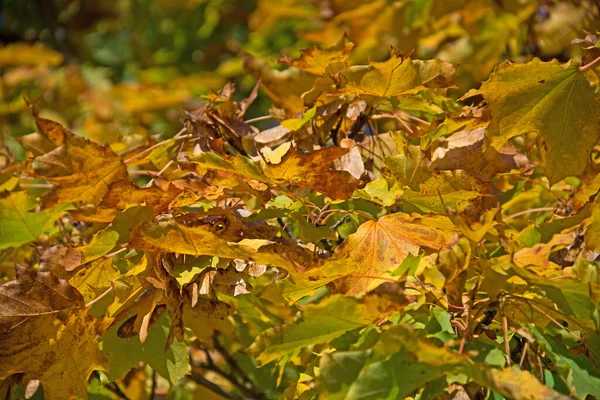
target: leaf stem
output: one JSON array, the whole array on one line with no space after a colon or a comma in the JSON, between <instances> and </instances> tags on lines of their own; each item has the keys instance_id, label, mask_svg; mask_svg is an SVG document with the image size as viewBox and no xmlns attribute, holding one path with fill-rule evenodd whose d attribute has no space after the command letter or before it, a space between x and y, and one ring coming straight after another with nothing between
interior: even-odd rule
<instances>
[{"instance_id":1,"label":"leaf stem","mask_svg":"<svg viewBox=\"0 0 600 400\"><path fill-rule=\"evenodd\" d=\"M89 308L101 300L109 294L113 289L112 285L110 288L109 288L104 292L96 298L85 305L86 310L88 308Z\"/></svg>"},{"instance_id":2,"label":"leaf stem","mask_svg":"<svg viewBox=\"0 0 600 400\"><path fill-rule=\"evenodd\" d=\"M203 386L226 399L231 400L244 400L238 396L233 393L227 391L207 379L200 374L196 372L192 371L190 376L193 381Z\"/></svg>"},{"instance_id":3,"label":"leaf stem","mask_svg":"<svg viewBox=\"0 0 600 400\"><path fill-rule=\"evenodd\" d=\"M518 212L510 215L504 218L504 222L517 217L523 215L531 213L539 212L552 211L556 210L556 207L542 207L538 208L534 208Z\"/></svg>"},{"instance_id":4,"label":"leaf stem","mask_svg":"<svg viewBox=\"0 0 600 400\"><path fill-rule=\"evenodd\" d=\"M508 336L508 321L506 316L502 314L502 326L504 345L504 349L507 362L507 365L511 367L512 363L510 352L510 346Z\"/></svg>"},{"instance_id":5,"label":"leaf stem","mask_svg":"<svg viewBox=\"0 0 600 400\"><path fill-rule=\"evenodd\" d=\"M519 367L522 368L525 357L528 349L529 343L530 342L526 341L523 347L522 352L519 363Z\"/></svg>"},{"instance_id":6,"label":"leaf stem","mask_svg":"<svg viewBox=\"0 0 600 400\"><path fill-rule=\"evenodd\" d=\"M265 115L267 116L263 116L254 118L244 121L245 123L249 124L260 121L273 119L274 118L270 115Z\"/></svg>"},{"instance_id":7,"label":"leaf stem","mask_svg":"<svg viewBox=\"0 0 600 400\"><path fill-rule=\"evenodd\" d=\"M151 391L150 394L150 400L154 400L155 399L155 395L157 384L157 374L155 370L153 370L152 373Z\"/></svg>"},{"instance_id":8,"label":"leaf stem","mask_svg":"<svg viewBox=\"0 0 600 400\"><path fill-rule=\"evenodd\" d=\"M162 141L150 147L139 153L138 153L131 157L123 161L126 164L149 153L156 148L160 146L165 142L172 139L176 140L189 138L194 136L191 134L182 136L182 133L186 131L186 129L184 128L178 132L173 138Z\"/></svg>"},{"instance_id":9,"label":"leaf stem","mask_svg":"<svg viewBox=\"0 0 600 400\"><path fill-rule=\"evenodd\" d=\"M579 67L579 71L582 72L592 67L599 62L600 62L600 56L598 57L589 63L585 65Z\"/></svg>"},{"instance_id":10,"label":"leaf stem","mask_svg":"<svg viewBox=\"0 0 600 400\"><path fill-rule=\"evenodd\" d=\"M23 188L37 188L46 189L50 189L55 185L48 183L33 183L29 184L23 183L19 183L19 186Z\"/></svg>"},{"instance_id":11,"label":"leaf stem","mask_svg":"<svg viewBox=\"0 0 600 400\"><path fill-rule=\"evenodd\" d=\"M126 247L124 247L112 253L104 255L104 258L109 258L113 256L121 253L129 249Z\"/></svg>"}]
</instances>

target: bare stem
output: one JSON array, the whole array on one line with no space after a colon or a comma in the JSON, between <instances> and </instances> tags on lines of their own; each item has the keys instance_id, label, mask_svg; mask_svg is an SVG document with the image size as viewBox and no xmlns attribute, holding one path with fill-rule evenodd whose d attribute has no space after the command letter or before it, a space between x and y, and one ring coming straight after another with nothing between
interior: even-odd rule
<instances>
[{"instance_id":1,"label":"bare stem","mask_svg":"<svg viewBox=\"0 0 600 400\"><path fill-rule=\"evenodd\" d=\"M32 188L49 189L53 187L55 185L48 183L33 183L29 184L23 183L19 183L19 186L23 188Z\"/></svg>"},{"instance_id":2,"label":"bare stem","mask_svg":"<svg viewBox=\"0 0 600 400\"><path fill-rule=\"evenodd\" d=\"M96 298L85 305L85 308L89 308L101 300L109 294L113 289L112 285L110 288L109 288L104 292Z\"/></svg>"},{"instance_id":3,"label":"bare stem","mask_svg":"<svg viewBox=\"0 0 600 400\"><path fill-rule=\"evenodd\" d=\"M273 119L274 118L270 115L266 115L266 116L257 117L252 119L250 119L244 122L249 124L260 121Z\"/></svg>"},{"instance_id":4,"label":"bare stem","mask_svg":"<svg viewBox=\"0 0 600 400\"><path fill-rule=\"evenodd\" d=\"M582 72L592 67L599 62L600 62L600 56L589 63L585 65L579 67L579 71Z\"/></svg>"},{"instance_id":5,"label":"bare stem","mask_svg":"<svg viewBox=\"0 0 600 400\"><path fill-rule=\"evenodd\" d=\"M210 381L198 373L192 371L191 376L190 376L193 381L205 387L220 396L226 399L231 400L243 400L242 398L233 393L227 391L222 388L214 383Z\"/></svg>"},{"instance_id":6,"label":"bare stem","mask_svg":"<svg viewBox=\"0 0 600 400\"><path fill-rule=\"evenodd\" d=\"M126 164L136 159L146 155L156 148L160 146L165 142L171 139L167 139L158 143L131 157L123 161ZM182 136L182 133L185 132L185 128L184 128L176 134L172 139L174 139L175 140L186 139L194 136L191 134Z\"/></svg>"},{"instance_id":7,"label":"bare stem","mask_svg":"<svg viewBox=\"0 0 600 400\"><path fill-rule=\"evenodd\" d=\"M552 211L556 210L556 207L541 207L539 208L534 208L518 212L510 215L504 218L504 221L506 221L517 217L526 214L539 212Z\"/></svg>"},{"instance_id":8,"label":"bare stem","mask_svg":"<svg viewBox=\"0 0 600 400\"><path fill-rule=\"evenodd\" d=\"M528 349L529 343L530 342L525 342L524 346L523 347L522 352L519 363L519 367L522 368L525 357Z\"/></svg>"},{"instance_id":9,"label":"bare stem","mask_svg":"<svg viewBox=\"0 0 600 400\"><path fill-rule=\"evenodd\" d=\"M507 362L507 365L510 366L512 365L512 362L510 354L510 347L508 335L508 323L507 318L504 314L502 317L502 327L504 343L504 349Z\"/></svg>"},{"instance_id":10,"label":"bare stem","mask_svg":"<svg viewBox=\"0 0 600 400\"><path fill-rule=\"evenodd\" d=\"M105 255L104 258L109 258L113 256L121 253L129 249L126 248L128 247L124 247L112 253L108 254Z\"/></svg>"}]
</instances>

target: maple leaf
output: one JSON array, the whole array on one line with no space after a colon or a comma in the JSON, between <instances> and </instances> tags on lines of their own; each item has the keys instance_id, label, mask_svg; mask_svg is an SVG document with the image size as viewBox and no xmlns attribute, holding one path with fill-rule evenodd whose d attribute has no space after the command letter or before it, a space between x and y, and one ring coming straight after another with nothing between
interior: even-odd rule
<instances>
[{"instance_id":1,"label":"maple leaf","mask_svg":"<svg viewBox=\"0 0 600 400\"><path fill-rule=\"evenodd\" d=\"M24 191L16 191L14 192L7 192L0 194L0 249L11 247L16 247L33 241L37 239L52 226L57 218L64 214L65 210L72 208L70 203L61 204L56 207L47 209L40 212L31 212L30 210L38 204Z\"/></svg>"},{"instance_id":2,"label":"maple leaf","mask_svg":"<svg viewBox=\"0 0 600 400\"><path fill-rule=\"evenodd\" d=\"M358 230L347 238L335 251L334 257L339 260L348 259L359 264L359 270L353 275L331 282L336 292L355 295L367 293L382 282L378 277L383 277L385 273L400 264L408 254L418 255L419 249L425 247L435 250L439 250L450 247L456 240L457 236L449 220L444 217L414 217L400 212L382 217L376 221L368 221L360 226Z\"/></svg>"},{"instance_id":3,"label":"maple leaf","mask_svg":"<svg viewBox=\"0 0 600 400\"><path fill-rule=\"evenodd\" d=\"M350 260L345 259L339 260L332 259L325 262L321 265L313 266L308 266L306 270L299 272L294 271L293 269L289 270L289 276L285 279L281 281L277 281L277 286L281 289L281 294L284 298L292 303L297 301L306 296L310 296L319 288L335 280L347 276L360 269L358 264Z\"/></svg>"},{"instance_id":4,"label":"maple leaf","mask_svg":"<svg viewBox=\"0 0 600 400\"><path fill-rule=\"evenodd\" d=\"M38 379L44 387L45 398L52 400L81 398L87 398L87 382L90 375L94 370L105 370L105 360L100 352L96 338L98 334L97 321L87 313L82 295L64 280L58 280L51 272L39 272L21 267L17 267L17 279L0 286L0 356L3 361L0 365L0 380L15 373L24 373L24 380Z\"/></svg>"},{"instance_id":5,"label":"maple leaf","mask_svg":"<svg viewBox=\"0 0 600 400\"><path fill-rule=\"evenodd\" d=\"M36 124L40 133L52 142L56 148L36 158L33 163L33 168L36 175L41 178L59 184L43 196L42 203L45 208L68 202L82 201L87 203L98 204L108 189L109 184L126 176L126 168L119 157L108 147L102 146L78 136L69 131L58 123L39 117L35 116ZM27 143L26 139L21 143Z\"/></svg>"},{"instance_id":6,"label":"maple leaf","mask_svg":"<svg viewBox=\"0 0 600 400\"><path fill-rule=\"evenodd\" d=\"M260 86L273 102L276 105L284 109L290 117L304 109L304 102L301 97L303 93L307 92L313 88L316 77L315 75L300 70L290 69L283 71L278 71L273 69L264 61L256 57L248 56L243 56L245 69L258 81L260 79Z\"/></svg>"},{"instance_id":7,"label":"maple leaf","mask_svg":"<svg viewBox=\"0 0 600 400\"><path fill-rule=\"evenodd\" d=\"M107 289L111 287L111 281L119 277L120 276L118 270L113 267L112 258L99 258L98 260L94 260L77 272L74 276L69 279L69 283L80 292L86 302L90 302L103 293Z\"/></svg>"},{"instance_id":8,"label":"maple leaf","mask_svg":"<svg viewBox=\"0 0 600 400\"><path fill-rule=\"evenodd\" d=\"M455 308L451 311L461 310L463 306L462 296L467 278L467 273L471 259L471 248L468 240L462 237L451 250L447 250L439 252L439 257L437 261L438 268L445 278L444 288L450 305Z\"/></svg>"},{"instance_id":9,"label":"maple leaf","mask_svg":"<svg viewBox=\"0 0 600 400\"><path fill-rule=\"evenodd\" d=\"M87 245L71 247L60 245L48 248L38 247L41 263L39 270L45 272L49 271L60 277L68 275L64 271L71 272L82 265L98 259L107 254L113 249L119 237L117 232L110 230L102 230L95 234Z\"/></svg>"},{"instance_id":10,"label":"maple leaf","mask_svg":"<svg viewBox=\"0 0 600 400\"><path fill-rule=\"evenodd\" d=\"M535 131L543 138L547 146L546 174L552 184L568 176L578 175L583 171L589 154L600 137L597 127L600 123L600 98L588 81L585 74L579 71L579 65L573 61L561 65L558 61L546 62L535 59L527 64L501 63L479 90L489 105L492 117L487 135L493 148L499 151L507 140L513 137Z\"/></svg>"},{"instance_id":11,"label":"maple leaf","mask_svg":"<svg viewBox=\"0 0 600 400\"><path fill-rule=\"evenodd\" d=\"M131 38L167 26L178 28L179 51L162 51L160 41L147 40L150 52L128 51L126 73L111 73L99 60L121 63L103 37L82 41L74 62L62 66L64 56L42 46L18 43L0 47L0 113L9 124L0 151L0 284L13 277L5 267L19 263L15 279L0 286L0 367L1 391L29 399L41 384L46 398L103 397L146 398L150 373L167 380L176 396L244 398L279 397L341 399L469 396L474 388L517 400L583 398L598 394L600 265L595 259L600 248L599 98L600 43L593 33L567 47L578 31L594 29L600 9L596 2L530 2L523 7L495 2L259 0L255 10L210 3L204 9L208 22L198 30L191 24L173 25L173 21L193 21L195 2L160 0L162 6L151 10L157 24L134 24ZM221 32L224 21L251 39L242 58L220 57L218 52L237 44ZM45 116L75 126L83 138L33 111L38 132L23 136L30 129L26 94L43 104ZM531 47L537 55L578 54L574 61L510 63ZM253 89L224 82L245 73L257 79ZM183 102L198 109L183 112L182 128L172 124ZM69 32L72 21L86 20L78 10L61 22ZM206 41L203 51L192 54L191 38ZM206 72L181 75L191 61ZM119 14L101 12L93 12L98 24ZM105 49L100 56L84 49L88 42ZM155 55L152 69L135 56ZM284 48L279 67L268 56ZM552 365L535 361L538 349ZM487 339L504 335L502 347ZM267 375L255 367L268 362ZM132 13L133 22L149 13Z\"/></svg>"},{"instance_id":12,"label":"maple leaf","mask_svg":"<svg viewBox=\"0 0 600 400\"><path fill-rule=\"evenodd\" d=\"M288 65L322 77L329 69L332 64L345 63L354 45L345 34L333 46L323 49L316 46L307 50L301 50L299 59L291 59L288 57L283 57L278 60L279 63Z\"/></svg>"},{"instance_id":13,"label":"maple leaf","mask_svg":"<svg viewBox=\"0 0 600 400\"><path fill-rule=\"evenodd\" d=\"M411 327L403 324L399 324L391 328L382 340L381 345L374 351L388 353L399 346L403 346L408 350L411 359L424 366L432 367L437 370L434 375L442 376L452 371L458 371L465 374L482 386L492 388L505 396L519 400L543 399L552 400L565 400L570 397L558 393L538 381L531 373L515 368L496 369L476 362L466 355L456 353L444 347L439 347L428 341L420 339Z\"/></svg>"},{"instance_id":14,"label":"maple leaf","mask_svg":"<svg viewBox=\"0 0 600 400\"><path fill-rule=\"evenodd\" d=\"M252 346L251 350L259 353L258 360L265 364L286 354L312 344L325 343L340 336L350 330L362 327L372 322L390 310L391 302L377 297L366 297L362 300L340 295L336 295L328 298L317 305L308 305L303 312L304 322L291 323L287 325L280 331L270 335L266 334L258 338Z\"/></svg>"},{"instance_id":15,"label":"maple leaf","mask_svg":"<svg viewBox=\"0 0 600 400\"><path fill-rule=\"evenodd\" d=\"M195 226L188 226L171 221L163 221L155 223L143 223L134 228L131 235L130 247L149 251L166 252L174 252L196 256L207 255L229 258L249 259L255 251L251 248L224 240L217 234L212 232L210 224L203 224Z\"/></svg>"},{"instance_id":16,"label":"maple leaf","mask_svg":"<svg viewBox=\"0 0 600 400\"><path fill-rule=\"evenodd\" d=\"M381 98L397 96L421 84L418 72L409 58L404 56L395 48L391 53L390 57L387 61L381 62L372 62L367 66L354 66L342 73L346 82L343 88L337 90L335 94L348 94L372 96Z\"/></svg>"},{"instance_id":17,"label":"maple leaf","mask_svg":"<svg viewBox=\"0 0 600 400\"><path fill-rule=\"evenodd\" d=\"M321 192L334 199L347 199L351 196L359 181L346 171L331 170L330 165L336 160L348 153L348 149L331 146L311 152L304 152L292 147L283 157L280 162L276 164L266 163L261 167L246 157L238 156L221 157L212 153L205 153L192 157L191 161L202 168L223 170L235 173L251 179L255 179L266 183L277 184L289 184L313 189Z\"/></svg>"},{"instance_id":18,"label":"maple leaf","mask_svg":"<svg viewBox=\"0 0 600 400\"><path fill-rule=\"evenodd\" d=\"M111 184L102 199L99 205L100 207L113 208L119 210L124 210L128 205L139 204L144 204L153 208L158 213L163 212L168 208L169 204L177 198L183 191L173 185L169 185L168 189L164 190L155 187L145 188L140 188L129 179L123 179Z\"/></svg>"},{"instance_id":19,"label":"maple leaf","mask_svg":"<svg viewBox=\"0 0 600 400\"><path fill-rule=\"evenodd\" d=\"M311 152L302 152L297 149L290 149L279 164L267 164L264 168L264 173L272 182L292 184L317 190L335 200L340 199L346 199L350 198L359 181L352 176L349 172L345 171L330 170L330 165L342 156L348 153L348 149L344 149L331 146Z\"/></svg>"}]
</instances>

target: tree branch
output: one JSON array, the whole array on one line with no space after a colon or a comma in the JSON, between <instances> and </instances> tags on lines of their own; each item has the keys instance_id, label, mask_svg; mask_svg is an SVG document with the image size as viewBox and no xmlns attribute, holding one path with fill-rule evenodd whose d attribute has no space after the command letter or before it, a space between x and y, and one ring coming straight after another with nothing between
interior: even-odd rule
<instances>
[{"instance_id":1,"label":"tree branch","mask_svg":"<svg viewBox=\"0 0 600 400\"><path fill-rule=\"evenodd\" d=\"M244 399L230 392L225 390L219 386L211 382L200 374L196 372L192 371L190 378L195 382L203 386L217 394L227 399L232 400L242 400Z\"/></svg>"}]
</instances>

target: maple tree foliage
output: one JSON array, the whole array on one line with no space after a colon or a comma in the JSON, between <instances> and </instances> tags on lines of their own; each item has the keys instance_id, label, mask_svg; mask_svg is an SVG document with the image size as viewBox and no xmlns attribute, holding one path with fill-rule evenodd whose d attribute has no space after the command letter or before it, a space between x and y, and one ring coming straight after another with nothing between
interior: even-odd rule
<instances>
[{"instance_id":1,"label":"maple tree foliage","mask_svg":"<svg viewBox=\"0 0 600 400\"><path fill-rule=\"evenodd\" d=\"M18 42L0 46L2 142L0 153L0 399L144 399L167 394L173 398L282 399L600 399L600 98L599 6L593 1L349 1L259 0L254 8L236 10L233 1L179 1L123 2L124 15L112 15L104 1L87 10L94 23L143 20L131 32L148 31L157 41L122 49L140 60L136 71L109 78L99 64L94 67L64 59L71 52L81 58L86 40L96 44L102 28L72 24L70 43L30 44ZM206 71L196 72L183 55L195 37L183 28L171 54L161 48L159 32L170 32L176 14L184 27L201 11L206 19L194 35L224 52L231 44L224 32L249 28L246 44L218 64L197 62ZM117 71L130 64L107 51L96 54ZM167 13L160 29L146 22ZM82 8L58 19L73 22Z\"/></svg>"}]
</instances>

